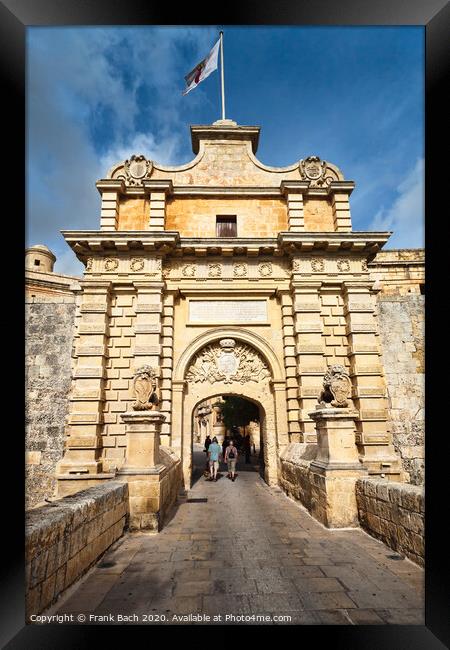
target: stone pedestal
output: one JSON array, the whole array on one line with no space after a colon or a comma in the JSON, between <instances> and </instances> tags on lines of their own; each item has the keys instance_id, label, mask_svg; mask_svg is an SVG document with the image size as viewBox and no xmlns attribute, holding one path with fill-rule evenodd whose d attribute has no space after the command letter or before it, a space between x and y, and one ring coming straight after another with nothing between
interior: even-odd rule
<instances>
[{"instance_id":1,"label":"stone pedestal","mask_svg":"<svg viewBox=\"0 0 450 650\"><path fill-rule=\"evenodd\" d=\"M166 465L160 462L160 428L165 419L165 415L158 411L131 411L122 414L121 418L126 425L127 447L125 463L117 473L117 479L128 482L129 492L129 526L130 530L146 529L159 530L162 523L162 514L161 483L166 473Z\"/></svg>"},{"instance_id":2,"label":"stone pedestal","mask_svg":"<svg viewBox=\"0 0 450 650\"><path fill-rule=\"evenodd\" d=\"M357 479L367 475L368 471L360 462L355 439L355 421L358 417L358 412L345 408L325 408L319 407L308 415L314 420L317 434L317 451L316 458L310 463L311 483L311 514L326 526L331 528L350 527L358 527L358 514L355 490L355 484Z\"/></svg>"}]
</instances>

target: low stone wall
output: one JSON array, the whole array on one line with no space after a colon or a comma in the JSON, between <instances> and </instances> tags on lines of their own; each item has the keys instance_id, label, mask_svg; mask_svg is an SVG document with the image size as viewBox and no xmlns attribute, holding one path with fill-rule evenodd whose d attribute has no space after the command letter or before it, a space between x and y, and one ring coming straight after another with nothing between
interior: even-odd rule
<instances>
[{"instance_id":1,"label":"low stone wall","mask_svg":"<svg viewBox=\"0 0 450 650\"><path fill-rule=\"evenodd\" d=\"M287 495L303 504L311 512L311 486L310 463L315 457L316 453L316 445L304 443L289 443L280 455L279 480L280 485Z\"/></svg>"},{"instance_id":2,"label":"low stone wall","mask_svg":"<svg viewBox=\"0 0 450 650\"><path fill-rule=\"evenodd\" d=\"M424 491L422 487L402 483L390 482L380 479L365 478L357 480L356 487L356 494L360 524L368 533L382 541L395 551L404 555L419 565L424 566Z\"/></svg>"},{"instance_id":3,"label":"low stone wall","mask_svg":"<svg viewBox=\"0 0 450 650\"><path fill-rule=\"evenodd\" d=\"M61 594L84 574L117 539L121 537L127 523L128 503L128 487L126 483L115 481L109 481L103 484L57 500L51 505L34 508L26 513L26 536L25 540L26 574L26 614L27 618L32 614L39 614L55 602Z\"/></svg>"},{"instance_id":4,"label":"low stone wall","mask_svg":"<svg viewBox=\"0 0 450 650\"><path fill-rule=\"evenodd\" d=\"M165 464L168 469L167 473L163 478L160 485L160 512L159 516L160 522L160 530L163 526L166 518L170 510L175 503L177 499L182 482L182 470L181 461L171 448L167 447L160 447L160 459Z\"/></svg>"}]
</instances>

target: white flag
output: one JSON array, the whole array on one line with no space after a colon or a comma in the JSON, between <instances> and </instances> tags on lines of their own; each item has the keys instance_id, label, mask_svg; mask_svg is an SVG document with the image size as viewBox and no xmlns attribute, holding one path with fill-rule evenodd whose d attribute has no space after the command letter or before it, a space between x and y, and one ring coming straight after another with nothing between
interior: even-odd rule
<instances>
[{"instance_id":1,"label":"white flag","mask_svg":"<svg viewBox=\"0 0 450 650\"><path fill-rule=\"evenodd\" d=\"M218 66L218 57L220 42L220 38L213 47L207 57L200 62L189 74L185 76L187 87L181 94L185 95L198 85L202 81L208 77Z\"/></svg>"}]
</instances>

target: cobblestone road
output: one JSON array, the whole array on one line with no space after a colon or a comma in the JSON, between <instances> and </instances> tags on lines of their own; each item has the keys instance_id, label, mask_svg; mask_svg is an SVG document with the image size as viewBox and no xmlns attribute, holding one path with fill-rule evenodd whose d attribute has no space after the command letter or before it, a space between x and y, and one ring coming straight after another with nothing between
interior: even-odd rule
<instances>
[{"instance_id":1,"label":"cobblestone road","mask_svg":"<svg viewBox=\"0 0 450 650\"><path fill-rule=\"evenodd\" d=\"M225 471L216 483L205 482L198 470L187 501L179 504L160 534L128 533L114 544L76 589L52 609L52 613L85 614L87 624L104 624L101 619L91 620L89 615L114 617L107 624L136 624L155 623L174 624L173 616L196 614L223 617L216 623L337 624L349 625L384 624L424 624L424 571L406 559L395 559L396 553L360 530L330 531L319 524L301 507L276 490L270 489L260 477L254 465L248 467L241 462L238 466L238 479L233 483L227 479ZM224 619L227 615L248 617L245 621ZM196 452L197 461L204 462L204 453ZM130 617L128 621L118 619L119 614ZM272 617L257 621L254 616ZM195 502L189 499L208 499ZM284 621L273 619L282 616Z\"/></svg>"}]
</instances>

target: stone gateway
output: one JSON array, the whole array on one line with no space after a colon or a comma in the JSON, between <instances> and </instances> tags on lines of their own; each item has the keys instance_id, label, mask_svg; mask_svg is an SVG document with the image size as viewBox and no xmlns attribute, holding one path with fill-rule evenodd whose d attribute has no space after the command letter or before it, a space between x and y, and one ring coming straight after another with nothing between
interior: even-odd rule
<instances>
[{"instance_id":1,"label":"stone gateway","mask_svg":"<svg viewBox=\"0 0 450 650\"><path fill-rule=\"evenodd\" d=\"M63 451L51 468L57 497L67 495L113 480L128 482L132 522L135 527L160 529L165 514L180 492L191 487L193 443L198 427L224 427L213 410L219 397L235 394L258 406L265 481L307 502L306 489L312 514L328 526L358 525L356 482L370 478L398 482L423 483L423 251L381 251L392 233L352 231L350 200L354 185L336 165L312 155L285 167L269 167L256 158L260 128L224 120L190 128L195 159L181 166L164 166L139 152L112 167L96 185L101 197L99 229L63 232L66 241L86 269L74 288L60 280L46 267L40 271L30 260L33 254L47 262L49 251L28 249L27 300L32 319L36 297L49 304L64 294L75 304L72 377L64 432L58 433ZM36 435L31 422L27 440L28 452L36 451ZM32 375L28 378L32 403L38 403ZM405 382L416 392L411 400Z\"/></svg>"}]
</instances>

